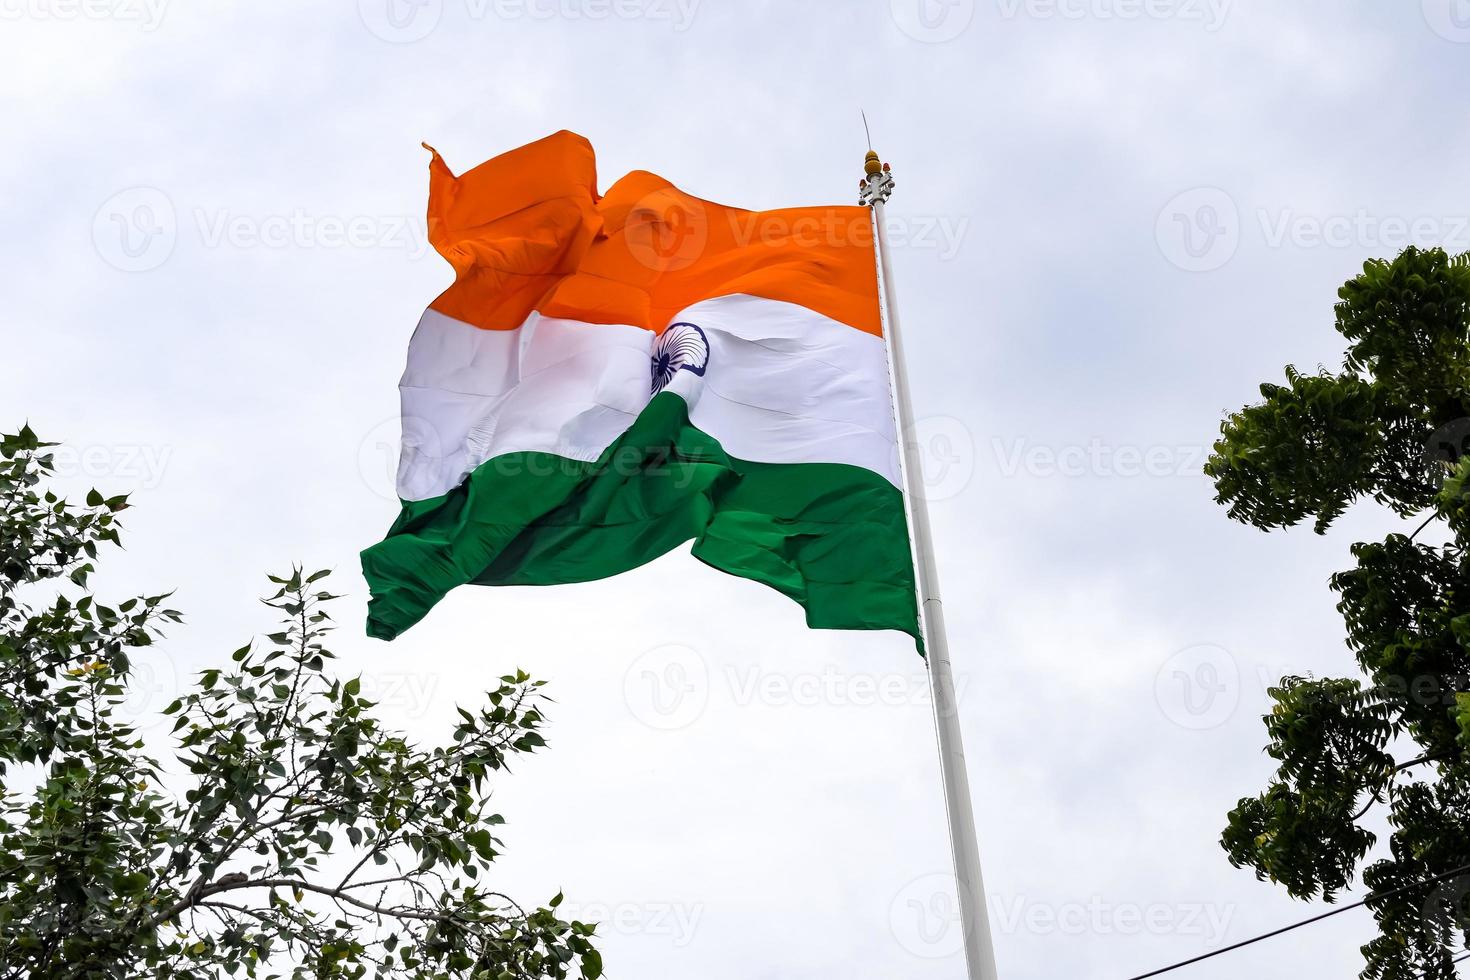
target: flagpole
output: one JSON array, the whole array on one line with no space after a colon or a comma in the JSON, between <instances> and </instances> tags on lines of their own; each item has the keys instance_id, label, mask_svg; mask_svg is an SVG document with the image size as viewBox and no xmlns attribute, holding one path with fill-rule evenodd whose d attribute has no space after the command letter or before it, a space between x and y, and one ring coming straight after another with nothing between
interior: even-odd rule
<instances>
[{"instance_id":1,"label":"flagpole","mask_svg":"<svg viewBox=\"0 0 1470 980\"><path fill-rule=\"evenodd\" d=\"M883 208L895 185L888 168L871 149L866 156L860 203L871 207L886 310L885 334L890 352L898 427L901 434L903 468L911 522L921 615L938 740L952 854L955 867L968 980L998 980L985 900L985 894L953 677L921 466L920 448L916 436Z\"/></svg>"}]
</instances>

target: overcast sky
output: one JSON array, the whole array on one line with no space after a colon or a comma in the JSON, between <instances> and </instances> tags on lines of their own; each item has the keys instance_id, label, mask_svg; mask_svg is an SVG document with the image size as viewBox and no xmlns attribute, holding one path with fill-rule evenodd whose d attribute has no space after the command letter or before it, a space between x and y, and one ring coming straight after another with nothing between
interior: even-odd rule
<instances>
[{"instance_id":1,"label":"overcast sky","mask_svg":"<svg viewBox=\"0 0 1470 980\"><path fill-rule=\"evenodd\" d=\"M848 0L260 0L232 5L171 0L0 0L0 195L4 216L0 423L66 442L67 487L136 492L125 553L109 556L100 585L114 594L172 589L189 620L147 665L137 712L156 711L194 673L266 627L263 574L295 562L336 568L343 669L362 671L390 721L428 742L451 729L453 708L517 665L551 682L550 751L524 761L498 792L507 823L500 886L531 903L564 889L571 912L599 920L611 978L961 978L938 769L922 664L904 635L807 632L794 602L677 553L609 582L549 589L461 589L393 645L365 639L358 553L391 523L398 373L418 314L452 276L423 240L428 140L457 171L562 127L594 142L603 189L629 169L652 169L697 196L752 209L854 201L864 147L860 106L899 184L889 212L1000 972L1005 980L1119 980L1312 912L1228 863L1217 842L1229 806L1265 785L1264 689L1284 673L1346 674L1352 665L1326 581L1358 537L1383 534L1390 522L1360 509L1331 535L1264 534L1229 523L1199 470L1221 418L1289 363L1336 366L1342 345L1331 327L1336 288L1366 260L1414 243L1470 249L1466 180L1470 5L1461 0ZM1175 974L1182 978L1353 977L1372 922L1363 911Z\"/></svg>"}]
</instances>

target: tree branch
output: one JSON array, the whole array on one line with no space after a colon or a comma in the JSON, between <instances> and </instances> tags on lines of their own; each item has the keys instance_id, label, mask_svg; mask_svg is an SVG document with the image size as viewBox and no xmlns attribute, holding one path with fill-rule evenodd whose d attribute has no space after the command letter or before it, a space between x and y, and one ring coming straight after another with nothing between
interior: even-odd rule
<instances>
[{"instance_id":1,"label":"tree branch","mask_svg":"<svg viewBox=\"0 0 1470 980\"><path fill-rule=\"evenodd\" d=\"M397 918L441 923L451 921L457 917L449 913L429 913L416 910L381 906L355 898L340 889L289 878L269 878L265 879L213 883L202 886L169 909L149 922L147 928L154 928L171 920L197 905L203 904L201 900L215 894L250 888L288 888L322 895L376 914Z\"/></svg>"}]
</instances>

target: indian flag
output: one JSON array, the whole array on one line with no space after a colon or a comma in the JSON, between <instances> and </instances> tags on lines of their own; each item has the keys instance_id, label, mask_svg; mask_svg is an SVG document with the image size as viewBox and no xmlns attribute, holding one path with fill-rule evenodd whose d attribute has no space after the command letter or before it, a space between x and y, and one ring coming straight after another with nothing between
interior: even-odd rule
<instances>
[{"instance_id":1,"label":"indian flag","mask_svg":"<svg viewBox=\"0 0 1470 980\"><path fill-rule=\"evenodd\" d=\"M547 585L600 579L630 570L691 541L693 556L716 569L769 585L800 603L813 628L896 629L920 636L869 212L860 206L749 212L696 199L648 172L632 172L598 195L592 146L578 135L562 131L455 176L436 152L431 160L428 226L431 242L455 269L455 281L424 313L411 340L400 386L403 432L397 484L403 507L384 540L361 554L370 590L368 633L389 641L421 619L449 591L461 585Z\"/></svg>"}]
</instances>

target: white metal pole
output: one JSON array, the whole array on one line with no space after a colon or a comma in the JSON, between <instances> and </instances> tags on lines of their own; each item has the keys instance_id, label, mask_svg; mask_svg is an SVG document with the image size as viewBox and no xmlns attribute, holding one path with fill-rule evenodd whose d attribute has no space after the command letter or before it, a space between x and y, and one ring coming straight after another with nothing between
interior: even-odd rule
<instances>
[{"instance_id":1,"label":"white metal pole","mask_svg":"<svg viewBox=\"0 0 1470 980\"><path fill-rule=\"evenodd\" d=\"M878 260L886 306L885 331L891 358L897 421L901 436L903 468L912 529L922 626L925 639L952 853L955 867L968 980L998 980L989 922L956 697L921 466L921 458L910 399L908 377L884 217L884 206L893 189L893 179L874 151L868 151L861 200L872 207Z\"/></svg>"}]
</instances>

